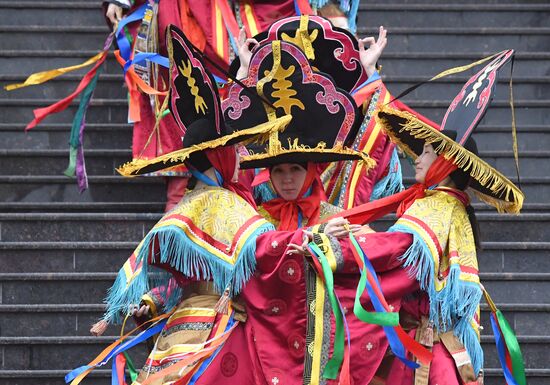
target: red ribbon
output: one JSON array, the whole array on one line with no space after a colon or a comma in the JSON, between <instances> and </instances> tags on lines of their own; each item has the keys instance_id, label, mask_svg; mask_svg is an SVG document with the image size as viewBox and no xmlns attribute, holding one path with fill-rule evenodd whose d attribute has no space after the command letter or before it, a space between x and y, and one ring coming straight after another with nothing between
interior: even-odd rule
<instances>
[{"instance_id":1,"label":"red ribbon","mask_svg":"<svg viewBox=\"0 0 550 385\"><path fill-rule=\"evenodd\" d=\"M26 126L25 131L27 131L33 128L37 125L50 114L60 112L66 109L71 103L86 87L93 79L98 69L104 62L107 56L107 51L104 51L103 56L99 59L91 70L83 77L75 91L65 98L49 106L33 110L35 118Z\"/></svg>"}]
</instances>

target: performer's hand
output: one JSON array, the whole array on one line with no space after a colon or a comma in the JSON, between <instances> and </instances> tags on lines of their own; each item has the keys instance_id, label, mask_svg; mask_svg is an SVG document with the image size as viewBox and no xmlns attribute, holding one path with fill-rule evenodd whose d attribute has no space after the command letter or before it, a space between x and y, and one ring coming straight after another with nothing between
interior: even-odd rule
<instances>
[{"instance_id":1,"label":"performer's hand","mask_svg":"<svg viewBox=\"0 0 550 385\"><path fill-rule=\"evenodd\" d=\"M150 309L150 306L146 305L143 305L139 307L136 305L135 305L130 313L131 316L140 317L141 317L148 314Z\"/></svg>"},{"instance_id":2,"label":"performer's hand","mask_svg":"<svg viewBox=\"0 0 550 385\"><path fill-rule=\"evenodd\" d=\"M350 224L348 220L342 217L337 217L339 218L334 218L328 221L326 226L323 232L328 235L333 236L339 239L346 238L349 236L349 231L354 233L360 230L362 226L355 224Z\"/></svg>"},{"instance_id":3,"label":"performer's hand","mask_svg":"<svg viewBox=\"0 0 550 385\"><path fill-rule=\"evenodd\" d=\"M305 256L309 256L309 253L307 249L307 245L313 240L313 233L309 231L304 230L303 233L303 241L301 245L299 245L291 243L288 244L288 251L285 253L288 255L292 255L297 254Z\"/></svg>"},{"instance_id":4,"label":"performer's hand","mask_svg":"<svg viewBox=\"0 0 550 385\"><path fill-rule=\"evenodd\" d=\"M106 16L113 26L114 31L117 27L118 23L122 18L123 11L122 7L119 6L113 3L110 3L107 8L106 15Z\"/></svg>"},{"instance_id":5,"label":"performer's hand","mask_svg":"<svg viewBox=\"0 0 550 385\"><path fill-rule=\"evenodd\" d=\"M240 29L237 44L238 52L240 63L240 67L237 73L237 79L245 78L248 74L248 69L253 50L259 45L258 41L256 39L250 38L247 39L245 29L244 27Z\"/></svg>"},{"instance_id":6,"label":"performer's hand","mask_svg":"<svg viewBox=\"0 0 550 385\"><path fill-rule=\"evenodd\" d=\"M373 37L369 37L362 39L358 39L359 46L360 58L362 65L366 72L369 77L376 71L376 64L382 53L387 43L387 30L382 26L380 26L379 31L379 35L377 40ZM365 45L369 45L367 49L365 49Z\"/></svg>"}]
</instances>

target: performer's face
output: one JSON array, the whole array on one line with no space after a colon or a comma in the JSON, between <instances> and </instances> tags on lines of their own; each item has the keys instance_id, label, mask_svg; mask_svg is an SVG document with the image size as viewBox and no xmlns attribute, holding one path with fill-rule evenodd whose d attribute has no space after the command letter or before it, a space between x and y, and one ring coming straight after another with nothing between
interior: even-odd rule
<instances>
[{"instance_id":1,"label":"performer's face","mask_svg":"<svg viewBox=\"0 0 550 385\"><path fill-rule=\"evenodd\" d=\"M415 178L416 182L421 183L425 182L426 175L432 163L436 160L438 155L435 152L431 144L425 144L423 149L423 153L415 160Z\"/></svg>"},{"instance_id":2,"label":"performer's face","mask_svg":"<svg viewBox=\"0 0 550 385\"><path fill-rule=\"evenodd\" d=\"M270 172L271 181L276 191L280 197L286 200L296 200L303 185L308 171L301 166L301 165L293 163L282 163L274 166Z\"/></svg>"}]
</instances>

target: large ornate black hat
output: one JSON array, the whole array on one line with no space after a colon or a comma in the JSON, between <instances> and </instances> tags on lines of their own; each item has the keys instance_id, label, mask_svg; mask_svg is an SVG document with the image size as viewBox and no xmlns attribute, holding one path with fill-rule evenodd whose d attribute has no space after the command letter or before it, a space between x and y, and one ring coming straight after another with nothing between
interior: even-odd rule
<instances>
[{"instance_id":1,"label":"large ornate black hat","mask_svg":"<svg viewBox=\"0 0 550 385\"><path fill-rule=\"evenodd\" d=\"M431 143L436 153L450 159L462 170L470 174L471 178L470 187L481 200L496 207L499 212L518 213L522 207L524 196L520 189L506 177L479 157L472 144L470 136L484 115L491 101L497 78L498 70L509 61L513 54L513 50L508 50L499 54L486 66L469 80L455 98L446 113L442 124L441 131L425 123L409 113L385 107L378 112L378 117L390 138L404 151L414 159L421 154L425 143ZM452 138L446 135L447 129L454 133Z\"/></svg>"},{"instance_id":2,"label":"large ornate black hat","mask_svg":"<svg viewBox=\"0 0 550 385\"><path fill-rule=\"evenodd\" d=\"M369 78L360 62L357 38L347 30L333 26L329 20L319 16L302 15L285 18L275 22L265 31L253 37L261 44L269 41L280 40L297 45L305 54L314 70L330 75L338 87L350 92L365 82ZM235 73L241 64L237 57L231 65L231 72Z\"/></svg>"},{"instance_id":3,"label":"large ornate black hat","mask_svg":"<svg viewBox=\"0 0 550 385\"><path fill-rule=\"evenodd\" d=\"M240 142L244 143L267 140L271 131L282 129L287 125L292 117L281 115L278 119L264 120L252 125L241 124L237 126L228 124L224 119L221 103L215 81L202 62L201 56L193 47L181 30L172 25L167 28L167 41L170 63L170 89L169 104L170 110L176 122L184 133L182 140L182 149L148 160L139 159L125 164L118 169L119 173L125 176L140 175L179 166L194 153Z\"/></svg>"},{"instance_id":4,"label":"large ornate black hat","mask_svg":"<svg viewBox=\"0 0 550 385\"><path fill-rule=\"evenodd\" d=\"M292 115L292 120L284 131L271 134L266 148L257 150L249 156L242 157L241 168L258 168L280 163L325 162L361 159L369 164L373 162L367 155L347 148L356 133L358 113L355 103L348 93L336 87L333 81L328 75L313 71L303 51L296 45L282 41L276 40L261 44L252 55L249 67L249 76L242 82L250 89L254 89L266 102L250 98L241 86L235 84L229 89L228 98L223 102L224 118L226 122L238 128L259 124L288 114Z\"/></svg>"}]
</instances>

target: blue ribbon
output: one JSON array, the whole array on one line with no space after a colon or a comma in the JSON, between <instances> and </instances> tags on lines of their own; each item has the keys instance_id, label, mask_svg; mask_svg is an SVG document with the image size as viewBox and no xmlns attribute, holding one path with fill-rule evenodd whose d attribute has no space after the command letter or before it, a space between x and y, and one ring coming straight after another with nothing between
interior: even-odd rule
<instances>
[{"instance_id":1,"label":"blue ribbon","mask_svg":"<svg viewBox=\"0 0 550 385\"><path fill-rule=\"evenodd\" d=\"M498 357L502 368L505 379L508 385L518 385L514 378L513 374L512 374L507 366L506 361L506 357L505 342L501 334L493 313L491 313L490 316L491 324L495 338L495 342L497 350Z\"/></svg>"},{"instance_id":2,"label":"blue ribbon","mask_svg":"<svg viewBox=\"0 0 550 385\"><path fill-rule=\"evenodd\" d=\"M420 365L407 359L405 349L396 332L392 326L383 326L383 329L387 337L391 349L395 356L401 360L405 365L413 369L417 369ZM373 305L374 309L378 312L387 312L383 305L375 294L374 290L368 280L366 282L366 289ZM363 249L359 247L364 265L367 270L368 274L371 274L378 289L382 292L382 290L375 271L371 263Z\"/></svg>"},{"instance_id":3,"label":"blue ribbon","mask_svg":"<svg viewBox=\"0 0 550 385\"><path fill-rule=\"evenodd\" d=\"M119 23L117 27L116 34L117 44L119 48L121 56L125 61L129 60L131 55L131 47L129 42L127 38L121 33L125 26L130 23L135 21L142 20L148 7L148 3L145 3L133 12L122 19Z\"/></svg>"},{"instance_id":4,"label":"blue ribbon","mask_svg":"<svg viewBox=\"0 0 550 385\"><path fill-rule=\"evenodd\" d=\"M105 365L111 358L123 352L144 341L153 335L158 334L163 328L167 321L166 319L153 326L143 331L135 337L128 340L117 346L100 362L92 366L86 365L76 368L65 376L65 382L68 383L70 382L79 375L83 372L89 369Z\"/></svg>"},{"instance_id":5,"label":"blue ribbon","mask_svg":"<svg viewBox=\"0 0 550 385\"><path fill-rule=\"evenodd\" d=\"M224 346L222 343L216 350L208 359L203 362L197 371L190 380L187 385L194 385L200 377L206 370L211 363ZM225 334L236 322L233 317L234 315L234 310L231 315L227 325L224 331Z\"/></svg>"},{"instance_id":6,"label":"blue ribbon","mask_svg":"<svg viewBox=\"0 0 550 385\"><path fill-rule=\"evenodd\" d=\"M137 53L132 60L127 61L124 67L124 73L126 73L129 68L134 64L140 64L147 60L167 68L169 67L169 62L168 58L161 55L157 53Z\"/></svg>"}]
</instances>

